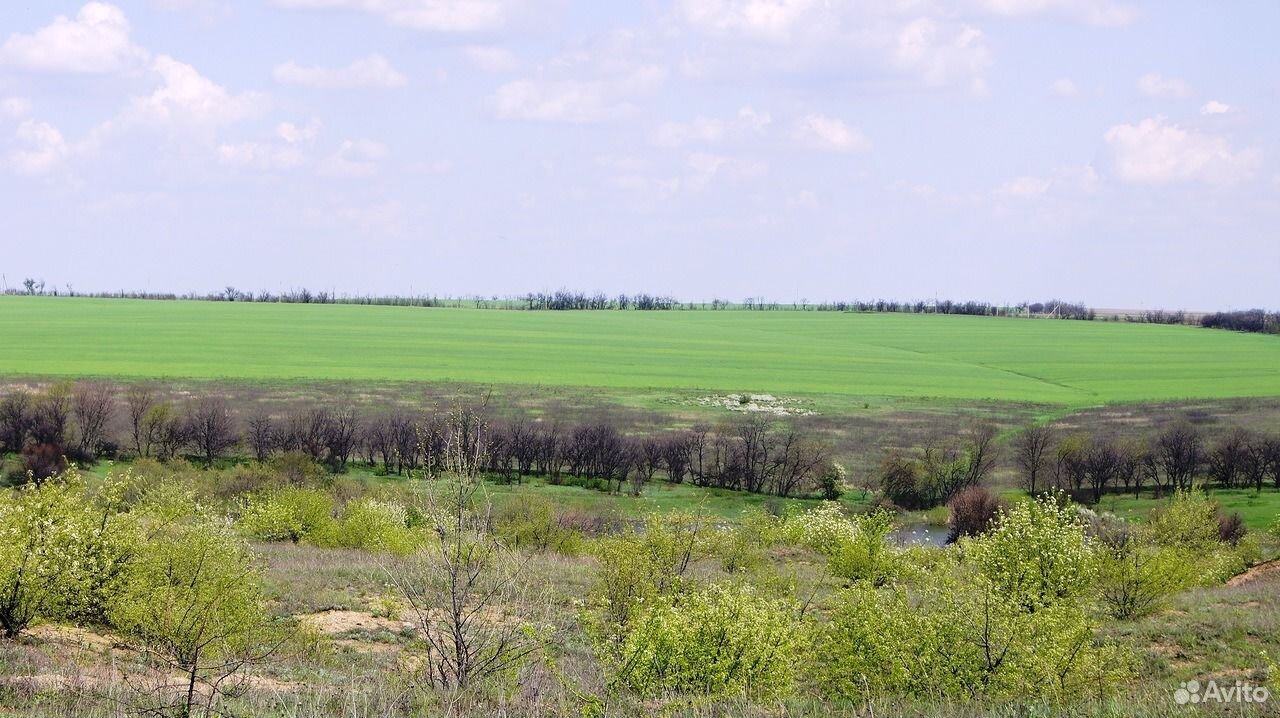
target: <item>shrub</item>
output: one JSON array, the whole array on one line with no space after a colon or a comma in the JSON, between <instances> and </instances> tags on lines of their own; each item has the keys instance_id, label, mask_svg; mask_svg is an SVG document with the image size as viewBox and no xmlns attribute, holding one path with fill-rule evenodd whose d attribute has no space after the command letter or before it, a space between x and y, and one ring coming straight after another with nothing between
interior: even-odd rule
<instances>
[{"instance_id":1,"label":"shrub","mask_svg":"<svg viewBox=\"0 0 1280 718\"><path fill-rule=\"evenodd\" d=\"M1238 546L1248 532L1241 515L1237 511L1230 514L1218 513L1218 541L1233 546Z\"/></svg>"},{"instance_id":2,"label":"shrub","mask_svg":"<svg viewBox=\"0 0 1280 718\"><path fill-rule=\"evenodd\" d=\"M264 541L290 541L296 544L316 533L323 535L330 530L333 522L334 502L329 494L320 490L300 488L292 486L261 494L245 499L239 522L240 530L254 539Z\"/></svg>"},{"instance_id":3,"label":"shrub","mask_svg":"<svg viewBox=\"0 0 1280 718\"><path fill-rule=\"evenodd\" d=\"M975 486L960 491L948 504L950 510L948 524L950 531L946 543L953 543L963 537L980 535L989 529L1005 507L1004 502L985 487Z\"/></svg>"},{"instance_id":4,"label":"shrub","mask_svg":"<svg viewBox=\"0 0 1280 718\"><path fill-rule=\"evenodd\" d=\"M263 600L260 575L253 568L247 547L225 522L205 518L192 524L172 525L143 545L130 566L124 590L109 604L107 615L112 625L127 635L162 674L175 670L183 677L180 686L167 677L147 697L149 705L138 707L148 714L191 715L196 701L207 701L210 707L221 692L236 685L228 679L250 664L270 654L274 642ZM208 690L195 690L200 683Z\"/></svg>"},{"instance_id":5,"label":"shrub","mask_svg":"<svg viewBox=\"0 0 1280 718\"><path fill-rule=\"evenodd\" d=\"M664 598L646 607L623 639L611 666L614 673L611 680L646 698L667 695L693 695L715 698L742 695L764 700L784 693L791 685L795 665L802 652L797 608L785 601L765 598L743 584L713 585L675 598Z\"/></svg>"},{"instance_id":6,"label":"shrub","mask_svg":"<svg viewBox=\"0 0 1280 718\"><path fill-rule=\"evenodd\" d=\"M314 535L316 544L404 554L412 551L416 543L413 534L408 525L409 513L403 504L367 498L348 503L340 519Z\"/></svg>"},{"instance_id":7,"label":"shrub","mask_svg":"<svg viewBox=\"0 0 1280 718\"><path fill-rule=\"evenodd\" d=\"M985 535L962 540L965 559L977 568L981 578L989 583L998 594L1020 604L1030 612L1079 595L1087 589L1096 568L1092 548L1078 513L1072 505L1065 504L1052 495L1047 494L1033 501L1024 501L1001 513L994 526Z\"/></svg>"},{"instance_id":8,"label":"shrub","mask_svg":"<svg viewBox=\"0 0 1280 718\"><path fill-rule=\"evenodd\" d=\"M67 468L67 462L63 451L59 446L51 444L32 444L24 448L21 454L24 472L28 479L39 483L49 478L64 473Z\"/></svg>"},{"instance_id":9,"label":"shrub","mask_svg":"<svg viewBox=\"0 0 1280 718\"><path fill-rule=\"evenodd\" d=\"M552 551L573 556L581 550L583 535L574 524L574 517L560 512L552 502L544 497L527 497L506 504L494 512L492 519L494 532L497 537L510 547L527 547L541 551Z\"/></svg>"},{"instance_id":10,"label":"shrub","mask_svg":"<svg viewBox=\"0 0 1280 718\"><path fill-rule=\"evenodd\" d=\"M621 535L602 538L595 543L595 553L600 563L596 589L597 598L602 604L605 622L604 631L608 636L615 636L622 632L643 604L678 592L682 587L683 577L693 561L711 555L715 549L715 539L706 520L693 514L677 512L669 514L649 514L641 530L633 529Z\"/></svg>"},{"instance_id":11,"label":"shrub","mask_svg":"<svg viewBox=\"0 0 1280 718\"><path fill-rule=\"evenodd\" d=\"M1214 585L1222 582L1244 569L1252 561L1257 550L1256 542L1242 535L1237 538L1237 546L1222 542L1222 530L1218 507L1200 491L1177 491L1166 506L1153 510L1149 521L1143 527L1145 539L1154 545L1180 552L1185 562L1196 567L1198 571L1197 585Z\"/></svg>"},{"instance_id":12,"label":"shrub","mask_svg":"<svg viewBox=\"0 0 1280 718\"><path fill-rule=\"evenodd\" d=\"M833 461L819 477L818 483L822 498L828 501L838 500L842 494L847 480L847 470L843 465Z\"/></svg>"},{"instance_id":13,"label":"shrub","mask_svg":"<svg viewBox=\"0 0 1280 718\"><path fill-rule=\"evenodd\" d=\"M888 581L896 571L898 558L887 543L887 538L893 527L892 516L883 510L856 516L844 516L838 504L826 503L820 507L787 518L782 527L782 537L791 543L805 546L827 557L831 570L835 575L850 580L865 580L879 586Z\"/></svg>"},{"instance_id":14,"label":"shrub","mask_svg":"<svg viewBox=\"0 0 1280 718\"><path fill-rule=\"evenodd\" d=\"M64 613L80 597L82 573L79 569L87 551L92 525L83 501L82 486L77 476L72 473L56 477L40 485L30 484L16 491L13 497L0 503L0 633L9 638L17 637L34 619Z\"/></svg>"},{"instance_id":15,"label":"shrub","mask_svg":"<svg viewBox=\"0 0 1280 718\"><path fill-rule=\"evenodd\" d=\"M1102 535L1102 546L1099 552L1097 583L1099 597L1108 615L1123 620L1149 615L1160 608L1167 597L1194 585L1197 577L1193 564L1183 552L1171 548L1152 545L1141 538L1141 534L1122 527Z\"/></svg>"}]
</instances>

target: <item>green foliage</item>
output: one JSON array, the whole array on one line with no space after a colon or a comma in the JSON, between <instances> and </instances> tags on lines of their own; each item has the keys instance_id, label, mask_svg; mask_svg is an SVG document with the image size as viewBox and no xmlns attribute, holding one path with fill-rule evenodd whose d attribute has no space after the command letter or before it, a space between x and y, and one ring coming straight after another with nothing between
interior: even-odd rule
<instances>
[{"instance_id":1,"label":"green foliage","mask_svg":"<svg viewBox=\"0 0 1280 718\"><path fill-rule=\"evenodd\" d=\"M228 523L213 518L168 526L144 545L129 566L125 588L109 603L107 615L112 625L132 639L158 664L166 669L179 671L184 678L183 689L170 696L155 696L159 704L149 707L151 712L190 715L197 681L209 682L215 692L222 679L271 650L269 620L265 610L259 573L252 566L248 548Z\"/></svg>"},{"instance_id":2,"label":"green foliage","mask_svg":"<svg viewBox=\"0 0 1280 718\"><path fill-rule=\"evenodd\" d=\"M1111 617L1123 620L1145 616L1161 608L1168 597L1195 584L1197 576L1193 558L1182 551L1173 548L1151 545L1134 538L1114 546L1103 547L1099 552L1097 583L1099 597L1105 610Z\"/></svg>"},{"instance_id":3,"label":"green foliage","mask_svg":"<svg viewBox=\"0 0 1280 718\"><path fill-rule=\"evenodd\" d=\"M1166 505L1153 510L1149 521L1142 527L1142 535L1153 545L1179 553L1187 564L1195 568L1194 584L1205 586L1220 584L1244 569L1258 557L1259 550L1255 538L1247 536L1234 547L1220 541L1219 526L1219 507L1202 492L1197 490L1177 491Z\"/></svg>"},{"instance_id":4,"label":"green foliage","mask_svg":"<svg viewBox=\"0 0 1280 718\"><path fill-rule=\"evenodd\" d=\"M1058 497L1046 494L1038 499L1019 503L1000 514L995 525L984 535L963 539L960 543L966 560L976 568L979 579L988 583L994 591L1031 612L1080 595L1087 591L1096 569L1095 555L1076 508Z\"/></svg>"},{"instance_id":5,"label":"green foliage","mask_svg":"<svg viewBox=\"0 0 1280 718\"><path fill-rule=\"evenodd\" d=\"M39 484L29 484L15 491L0 504L0 631L5 637L14 638L38 617L55 616L69 611L79 599L83 575L92 568L82 565L94 540L92 522L83 500L83 486L73 470Z\"/></svg>"},{"instance_id":6,"label":"green foliage","mask_svg":"<svg viewBox=\"0 0 1280 718\"><path fill-rule=\"evenodd\" d=\"M640 530L631 530L621 535L602 538L595 542L594 551L600 564L595 595L604 608L606 636L614 637L624 629L644 603L672 595L680 590L686 572L693 561L711 555L715 549L715 541L706 518L688 513L677 512L666 514L649 514Z\"/></svg>"},{"instance_id":7,"label":"green foliage","mask_svg":"<svg viewBox=\"0 0 1280 718\"><path fill-rule=\"evenodd\" d=\"M691 695L720 698L739 694L765 700L782 694L790 688L795 666L803 646L797 608L788 601L766 598L744 584L721 584L675 597L662 597L644 606L623 638L611 663L611 680L644 697Z\"/></svg>"},{"instance_id":8,"label":"green foliage","mask_svg":"<svg viewBox=\"0 0 1280 718\"><path fill-rule=\"evenodd\" d=\"M241 531L252 538L262 541L288 541L298 543L314 534L327 535L333 532L334 500L328 492L295 487L287 487L243 499L243 509L238 523Z\"/></svg>"},{"instance_id":9,"label":"green foliage","mask_svg":"<svg viewBox=\"0 0 1280 718\"><path fill-rule=\"evenodd\" d=\"M541 551L552 551L568 555L576 555L582 551L584 538L581 532L566 523L554 503L544 497L535 496L506 504L494 513L493 520L494 530L497 537L512 548L526 547Z\"/></svg>"},{"instance_id":10,"label":"green foliage","mask_svg":"<svg viewBox=\"0 0 1280 718\"><path fill-rule=\"evenodd\" d=\"M385 551L402 555L412 552L422 540L409 525L411 514L403 504L370 498L364 498L347 503L339 520L322 524L309 534L309 541L321 546L361 549L373 551Z\"/></svg>"},{"instance_id":11,"label":"green foliage","mask_svg":"<svg viewBox=\"0 0 1280 718\"><path fill-rule=\"evenodd\" d=\"M807 547L827 557L833 574L844 579L868 581L875 585L882 585L892 578L899 565L897 552L888 545L887 539L894 526L892 516L883 510L863 515L845 516L837 503L826 503L818 508L786 517L781 530L782 537L790 543Z\"/></svg>"}]
</instances>

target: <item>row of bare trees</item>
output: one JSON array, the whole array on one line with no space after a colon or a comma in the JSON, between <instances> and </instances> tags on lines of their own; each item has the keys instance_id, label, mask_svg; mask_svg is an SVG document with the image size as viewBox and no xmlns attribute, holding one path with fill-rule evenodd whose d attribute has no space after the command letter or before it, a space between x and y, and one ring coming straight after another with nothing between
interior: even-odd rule
<instances>
[{"instance_id":1,"label":"row of bare trees","mask_svg":"<svg viewBox=\"0 0 1280 718\"><path fill-rule=\"evenodd\" d=\"M241 419L223 397L206 396L175 404L146 384L129 385L121 391L106 383L56 384L40 394L16 390L0 400L0 453L22 453L26 469L42 478L61 469L62 456L84 462L124 452L166 461L185 453L210 465L238 449L259 462L283 453L301 453L337 472L356 460L391 474L442 470L450 436L460 434L443 412L398 410L363 416L350 403L296 409L281 413L255 412ZM638 493L659 475L667 481L781 496L813 494L831 462L827 446L801 434L795 425L760 416L749 416L717 426L697 425L688 430L642 435L629 434L604 419L573 425L556 420L517 416L503 420L487 419L488 431L460 431L484 471L513 482L535 474L557 481L566 478L598 480L612 491ZM111 429L123 423L127 433L122 447Z\"/></svg>"},{"instance_id":2,"label":"row of bare trees","mask_svg":"<svg viewBox=\"0 0 1280 718\"><path fill-rule=\"evenodd\" d=\"M1050 426L1033 426L1022 431L1013 439L1013 453L1025 489L1033 493L1050 489L1060 489L1097 502L1108 491L1132 492L1136 495L1148 487L1158 496L1191 487L1196 482L1208 481L1224 488L1252 488L1259 491L1269 484L1280 490L1280 438L1236 428L1210 443L1192 423L1179 422L1148 438L1123 440L1084 434L1060 435Z\"/></svg>"}]
</instances>

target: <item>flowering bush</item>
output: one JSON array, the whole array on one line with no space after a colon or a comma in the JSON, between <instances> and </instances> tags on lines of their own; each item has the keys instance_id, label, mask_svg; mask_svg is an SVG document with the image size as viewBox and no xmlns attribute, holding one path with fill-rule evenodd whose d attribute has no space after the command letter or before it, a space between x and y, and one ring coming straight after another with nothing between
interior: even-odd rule
<instances>
[{"instance_id":1,"label":"flowering bush","mask_svg":"<svg viewBox=\"0 0 1280 718\"><path fill-rule=\"evenodd\" d=\"M0 503L0 631L5 637L14 638L36 618L60 614L70 609L80 596L82 579L93 568L85 564L93 537L93 526L83 499L83 488L77 474L70 472L49 479L41 484L28 484Z\"/></svg>"},{"instance_id":2,"label":"flowering bush","mask_svg":"<svg viewBox=\"0 0 1280 718\"><path fill-rule=\"evenodd\" d=\"M334 501L328 493L317 490L293 487L287 487L247 498L243 502L243 508L239 521L239 527L246 535L261 541L290 541L296 544L313 534L329 531L333 522Z\"/></svg>"},{"instance_id":3,"label":"flowering bush","mask_svg":"<svg viewBox=\"0 0 1280 718\"><path fill-rule=\"evenodd\" d=\"M744 584L715 585L674 598L660 599L646 606L624 637L612 665L613 679L643 697L686 694L718 698L746 694L758 699L779 695L790 687L801 646L798 612L789 602L763 597Z\"/></svg>"},{"instance_id":4,"label":"flowering bush","mask_svg":"<svg viewBox=\"0 0 1280 718\"><path fill-rule=\"evenodd\" d=\"M780 533L790 543L805 546L828 557L830 567L835 575L851 580L865 580L880 586L892 578L899 563L897 555L886 541L893 527L892 516L882 510L859 516L845 516L837 503L825 503L819 507L787 518Z\"/></svg>"},{"instance_id":5,"label":"flowering bush","mask_svg":"<svg viewBox=\"0 0 1280 718\"><path fill-rule=\"evenodd\" d=\"M989 583L996 592L1032 611L1081 595L1088 587L1097 569L1092 541L1087 537L1078 512L1067 503L1047 494L1036 500L1022 502L1001 513L992 529L982 536L962 539L960 543L967 562L976 568L979 578Z\"/></svg>"}]
</instances>

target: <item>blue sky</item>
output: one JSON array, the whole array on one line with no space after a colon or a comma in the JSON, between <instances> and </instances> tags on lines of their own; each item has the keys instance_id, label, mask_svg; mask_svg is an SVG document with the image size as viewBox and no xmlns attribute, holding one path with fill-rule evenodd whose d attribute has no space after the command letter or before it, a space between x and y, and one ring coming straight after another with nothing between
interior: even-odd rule
<instances>
[{"instance_id":1,"label":"blue sky","mask_svg":"<svg viewBox=\"0 0 1280 718\"><path fill-rule=\"evenodd\" d=\"M1123 0L677 0L622 3L508 0L145 0L85 3L48 1L0 7L0 271L12 287L29 275L74 288L176 290L328 288L351 293L509 294L562 287L613 292L659 291L687 299L975 298L1007 302L1060 296L1101 306L1212 309L1278 305L1280 165L1277 160L1280 58L1273 45L1280 3L1146 3Z\"/></svg>"}]
</instances>

